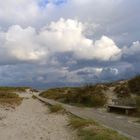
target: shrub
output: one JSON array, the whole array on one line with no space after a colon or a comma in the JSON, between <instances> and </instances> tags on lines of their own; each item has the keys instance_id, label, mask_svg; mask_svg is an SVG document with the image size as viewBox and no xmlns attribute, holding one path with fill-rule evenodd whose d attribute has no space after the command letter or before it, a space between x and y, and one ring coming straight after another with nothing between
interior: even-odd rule
<instances>
[{"instance_id":1,"label":"shrub","mask_svg":"<svg viewBox=\"0 0 140 140\"><path fill-rule=\"evenodd\" d=\"M139 109L140 107L140 96L137 96L136 99L136 104Z\"/></svg>"},{"instance_id":2,"label":"shrub","mask_svg":"<svg viewBox=\"0 0 140 140\"><path fill-rule=\"evenodd\" d=\"M65 102L66 103L75 104L79 105L99 107L105 105L107 101L107 99L104 93L103 94L103 89L99 86L86 85L86 86L74 88L61 88L51 89L44 92L39 95L42 96L46 98L53 99Z\"/></svg>"},{"instance_id":3,"label":"shrub","mask_svg":"<svg viewBox=\"0 0 140 140\"><path fill-rule=\"evenodd\" d=\"M114 91L117 95L119 98L126 98L127 96L127 98L131 96L130 91L127 85L123 84L121 85L119 85L115 87Z\"/></svg>"},{"instance_id":4,"label":"shrub","mask_svg":"<svg viewBox=\"0 0 140 140\"><path fill-rule=\"evenodd\" d=\"M128 81L128 85L131 92L135 94L140 95L140 76L136 76L136 77Z\"/></svg>"}]
</instances>

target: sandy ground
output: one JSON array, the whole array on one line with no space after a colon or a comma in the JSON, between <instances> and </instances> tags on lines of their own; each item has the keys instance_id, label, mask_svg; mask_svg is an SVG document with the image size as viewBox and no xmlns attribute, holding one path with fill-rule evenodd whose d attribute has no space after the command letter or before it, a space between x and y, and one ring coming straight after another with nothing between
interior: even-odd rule
<instances>
[{"instance_id":1,"label":"sandy ground","mask_svg":"<svg viewBox=\"0 0 140 140\"><path fill-rule=\"evenodd\" d=\"M21 105L14 110L15 109L12 109L0 107L0 140L74 140L75 138L75 132L71 132L73 131L67 126L68 124L68 118L66 115L58 114L53 114L49 113L49 111L46 105L45 105L39 101L28 96L29 99L24 99Z\"/></svg>"}]
</instances>

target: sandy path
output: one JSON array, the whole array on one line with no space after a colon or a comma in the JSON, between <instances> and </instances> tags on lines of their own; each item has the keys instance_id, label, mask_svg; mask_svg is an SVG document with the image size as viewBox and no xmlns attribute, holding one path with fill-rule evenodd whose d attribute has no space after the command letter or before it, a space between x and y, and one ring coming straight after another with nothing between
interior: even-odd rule
<instances>
[{"instance_id":1,"label":"sandy path","mask_svg":"<svg viewBox=\"0 0 140 140\"><path fill-rule=\"evenodd\" d=\"M0 140L74 140L75 135L74 134L67 126L68 122L67 121L67 116L59 114L58 115L54 114L50 114L47 107L43 104L37 100L30 98L28 99L24 99L21 105L14 110L5 110L4 108L0 108Z\"/></svg>"}]
</instances>

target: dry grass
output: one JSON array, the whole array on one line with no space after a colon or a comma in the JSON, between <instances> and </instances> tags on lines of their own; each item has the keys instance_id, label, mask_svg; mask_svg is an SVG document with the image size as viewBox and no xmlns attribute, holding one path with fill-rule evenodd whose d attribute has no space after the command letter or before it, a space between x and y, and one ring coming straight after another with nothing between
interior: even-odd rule
<instances>
[{"instance_id":1,"label":"dry grass","mask_svg":"<svg viewBox=\"0 0 140 140\"><path fill-rule=\"evenodd\" d=\"M38 98L34 95L32 95L32 98L34 99Z\"/></svg>"},{"instance_id":2,"label":"dry grass","mask_svg":"<svg viewBox=\"0 0 140 140\"><path fill-rule=\"evenodd\" d=\"M28 89L32 89L29 87L0 87L0 91L9 92L25 92L27 88Z\"/></svg>"},{"instance_id":3,"label":"dry grass","mask_svg":"<svg viewBox=\"0 0 140 140\"><path fill-rule=\"evenodd\" d=\"M70 117L70 119L69 126L70 126L75 129L83 128L88 126L96 124L97 125L97 123L96 123L92 120L86 120L76 117Z\"/></svg>"},{"instance_id":4,"label":"dry grass","mask_svg":"<svg viewBox=\"0 0 140 140\"><path fill-rule=\"evenodd\" d=\"M16 106L21 104L22 100L22 98L8 98L6 99L0 99L0 105L4 106L8 106L6 105L11 106Z\"/></svg>"},{"instance_id":5,"label":"dry grass","mask_svg":"<svg viewBox=\"0 0 140 140\"><path fill-rule=\"evenodd\" d=\"M62 105L58 104L50 106L49 107L51 113L56 113L61 112L61 113L65 111L65 110Z\"/></svg>"},{"instance_id":6,"label":"dry grass","mask_svg":"<svg viewBox=\"0 0 140 140\"><path fill-rule=\"evenodd\" d=\"M7 106L5 105L12 106L20 105L22 101L22 97L21 99L17 94L12 92L8 92L0 91L0 105Z\"/></svg>"}]
</instances>

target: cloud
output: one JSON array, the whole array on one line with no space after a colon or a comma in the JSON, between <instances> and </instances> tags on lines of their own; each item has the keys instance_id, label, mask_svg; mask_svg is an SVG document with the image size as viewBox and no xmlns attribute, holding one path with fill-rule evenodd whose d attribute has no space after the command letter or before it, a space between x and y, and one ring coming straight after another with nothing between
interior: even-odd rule
<instances>
[{"instance_id":1,"label":"cloud","mask_svg":"<svg viewBox=\"0 0 140 140\"><path fill-rule=\"evenodd\" d=\"M138 41L134 42L133 43L130 47L125 46L123 49L123 54L126 55L135 55L140 53L140 42Z\"/></svg>"},{"instance_id":2,"label":"cloud","mask_svg":"<svg viewBox=\"0 0 140 140\"><path fill-rule=\"evenodd\" d=\"M0 72L0 78L2 82L0 84L9 84L13 83L26 84L32 83L34 85L39 84L60 83L67 84L81 82L97 82L129 77L139 72L140 66L140 47L139 38L140 34L139 29L140 20L139 7L140 1L138 0L133 1L129 0L116 0L118 1L110 0L43 0L6 0L1 2L0 3L0 64L1 65Z\"/></svg>"},{"instance_id":3,"label":"cloud","mask_svg":"<svg viewBox=\"0 0 140 140\"><path fill-rule=\"evenodd\" d=\"M3 43L0 47L4 49L3 53L5 53L5 56L16 60L17 61L29 62L40 61L47 61L48 56L49 57L53 57L56 53L72 53L72 57L77 60L82 59L88 60L109 61L117 60L120 58L121 54L121 49L117 47L113 40L105 36L101 37L101 39L97 40L94 41L86 37L83 32L84 30L84 25L80 22L79 21L70 19L66 20L61 18L59 21L55 22L51 22L51 24L43 28L38 32L32 27L23 28L19 25L15 25L10 27L7 32L1 32L1 38L0 38Z\"/></svg>"},{"instance_id":4,"label":"cloud","mask_svg":"<svg viewBox=\"0 0 140 140\"><path fill-rule=\"evenodd\" d=\"M39 12L41 12L39 7L38 4L37 0L11 0L13 1L9 0L6 0L0 3L0 22L2 26L7 25L16 24L20 24L24 25L31 24L36 21L36 20L40 18L41 13Z\"/></svg>"}]
</instances>

